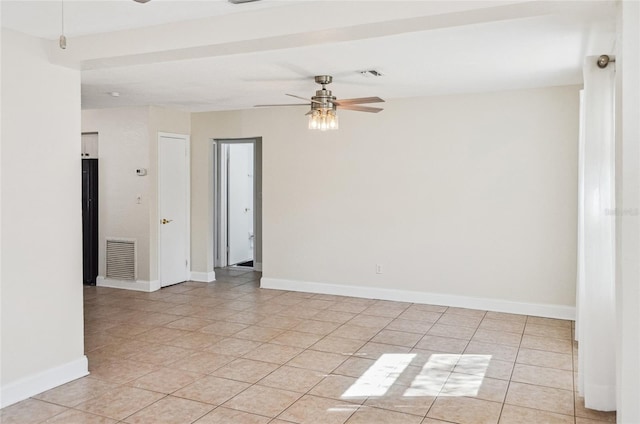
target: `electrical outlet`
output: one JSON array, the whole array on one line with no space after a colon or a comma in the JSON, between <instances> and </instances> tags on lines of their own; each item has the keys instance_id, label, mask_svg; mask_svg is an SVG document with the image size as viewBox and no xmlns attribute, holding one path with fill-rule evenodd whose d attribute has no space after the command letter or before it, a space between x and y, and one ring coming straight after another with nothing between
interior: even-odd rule
<instances>
[{"instance_id":1,"label":"electrical outlet","mask_svg":"<svg viewBox=\"0 0 640 424\"><path fill-rule=\"evenodd\" d=\"M376 274L382 274L383 272L383 268L381 264L376 264Z\"/></svg>"}]
</instances>

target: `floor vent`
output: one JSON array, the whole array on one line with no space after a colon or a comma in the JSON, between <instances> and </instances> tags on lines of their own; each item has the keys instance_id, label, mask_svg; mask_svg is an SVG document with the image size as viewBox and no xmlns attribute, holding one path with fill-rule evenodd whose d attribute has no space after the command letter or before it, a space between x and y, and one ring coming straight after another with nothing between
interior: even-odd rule
<instances>
[{"instance_id":1,"label":"floor vent","mask_svg":"<svg viewBox=\"0 0 640 424\"><path fill-rule=\"evenodd\" d=\"M135 271L136 245L135 240L119 239L107 239L106 244L106 278L121 280L135 280Z\"/></svg>"}]
</instances>

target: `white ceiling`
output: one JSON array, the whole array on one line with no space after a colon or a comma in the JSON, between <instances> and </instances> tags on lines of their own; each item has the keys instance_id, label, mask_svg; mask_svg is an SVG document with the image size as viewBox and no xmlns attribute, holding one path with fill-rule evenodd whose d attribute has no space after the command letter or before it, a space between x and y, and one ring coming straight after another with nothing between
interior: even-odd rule
<instances>
[{"instance_id":1,"label":"white ceiling","mask_svg":"<svg viewBox=\"0 0 640 424\"><path fill-rule=\"evenodd\" d=\"M2 0L2 26L42 38L58 39L61 29L62 7L64 3L64 12L65 32L68 37L75 37L83 35L110 32L200 18L218 16L255 10L282 5L282 2L270 2L260 1L238 5L234 5L225 0L153 0L146 4L126 0Z\"/></svg>"},{"instance_id":2,"label":"white ceiling","mask_svg":"<svg viewBox=\"0 0 640 424\"><path fill-rule=\"evenodd\" d=\"M54 49L53 60L82 68L83 108L135 106L152 104L196 111L242 109L265 103L293 103L284 93L310 96L317 87L313 82L313 74L334 74L335 82L330 86L338 98L379 96L387 99L422 96L529 88L582 83L581 68L585 54L613 53L615 34L615 6L613 2L544 2L324 1L265 1L235 6L223 0L193 1L155 1L142 5L132 1L110 0L97 2L65 2L69 17L65 27L70 47L65 52ZM56 39L60 31L49 22L58 2L2 1L2 26L45 38ZM357 71L374 68L385 74L382 78L363 77ZM119 91L120 97L108 96L111 91Z\"/></svg>"}]
</instances>

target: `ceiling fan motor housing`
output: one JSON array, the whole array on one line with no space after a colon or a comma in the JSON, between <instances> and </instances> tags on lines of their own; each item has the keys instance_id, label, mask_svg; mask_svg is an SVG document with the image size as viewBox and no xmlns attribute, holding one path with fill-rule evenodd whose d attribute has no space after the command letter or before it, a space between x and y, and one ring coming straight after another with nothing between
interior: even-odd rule
<instances>
[{"instance_id":1,"label":"ceiling fan motor housing","mask_svg":"<svg viewBox=\"0 0 640 424\"><path fill-rule=\"evenodd\" d=\"M336 109L336 105L333 103L336 101L336 97L332 95L332 91L324 89L322 90L317 90L315 96L312 96L312 100L315 100L311 104L311 109ZM319 101L321 103L315 103Z\"/></svg>"},{"instance_id":2,"label":"ceiling fan motor housing","mask_svg":"<svg viewBox=\"0 0 640 424\"><path fill-rule=\"evenodd\" d=\"M332 81L332 76L328 75L318 75L320 76L315 76L315 82L324 86L330 84Z\"/></svg>"},{"instance_id":3,"label":"ceiling fan motor housing","mask_svg":"<svg viewBox=\"0 0 640 424\"><path fill-rule=\"evenodd\" d=\"M316 109L318 110L325 109L329 109L336 110L336 106L334 103L336 97L332 95L331 90L327 90L325 86L332 82L332 76L328 75L319 75L314 78L316 83L322 85L322 89L316 91L316 94L311 99L317 102L312 102L311 105L312 110Z\"/></svg>"}]
</instances>

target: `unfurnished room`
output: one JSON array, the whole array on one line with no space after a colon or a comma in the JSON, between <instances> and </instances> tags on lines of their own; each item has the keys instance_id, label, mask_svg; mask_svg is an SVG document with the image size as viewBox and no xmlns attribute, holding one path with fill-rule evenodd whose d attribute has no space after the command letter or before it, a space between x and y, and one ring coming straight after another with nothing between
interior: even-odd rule
<instances>
[{"instance_id":1,"label":"unfurnished room","mask_svg":"<svg viewBox=\"0 0 640 424\"><path fill-rule=\"evenodd\" d=\"M237 0L5 0L1 2L0 288L0 422L85 424L361 424L640 424L640 1Z\"/></svg>"}]
</instances>

